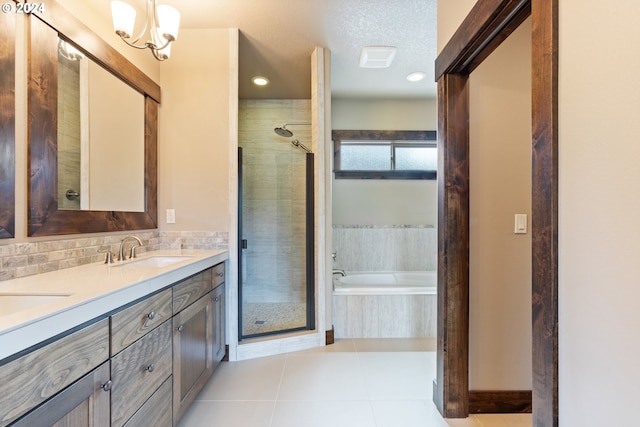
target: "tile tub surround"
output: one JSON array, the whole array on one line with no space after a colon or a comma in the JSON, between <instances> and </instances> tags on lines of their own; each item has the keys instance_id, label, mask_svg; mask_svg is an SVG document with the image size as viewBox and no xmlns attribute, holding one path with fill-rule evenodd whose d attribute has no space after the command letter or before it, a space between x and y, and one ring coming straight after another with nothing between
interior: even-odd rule
<instances>
[{"instance_id":1,"label":"tile tub surround","mask_svg":"<svg viewBox=\"0 0 640 427\"><path fill-rule=\"evenodd\" d=\"M379 226L357 225L334 225L332 231L333 251L337 253L333 268L351 271L432 271L437 269L437 229L431 225L395 225Z\"/></svg>"},{"instance_id":2,"label":"tile tub surround","mask_svg":"<svg viewBox=\"0 0 640 427\"><path fill-rule=\"evenodd\" d=\"M437 316L437 295L333 295L333 325L336 339L353 338L427 338L436 336Z\"/></svg>"},{"instance_id":3,"label":"tile tub surround","mask_svg":"<svg viewBox=\"0 0 640 427\"><path fill-rule=\"evenodd\" d=\"M333 250L336 254L336 258L332 268L350 271L436 271L437 261L437 229L430 225L333 225ZM436 295L365 295L351 296L333 295L333 321L336 338L405 338L434 337L436 333Z\"/></svg>"},{"instance_id":4,"label":"tile tub surround","mask_svg":"<svg viewBox=\"0 0 640 427\"><path fill-rule=\"evenodd\" d=\"M110 265L95 263L0 282L0 293L8 294L65 295L63 297L41 304L9 312L0 313L0 361L16 353L78 326L138 299L160 290L198 272L224 261L228 258L228 252L224 250L197 251L191 250L158 251L142 255L138 261L152 255L186 257L170 265L155 267L142 264L136 265L134 261Z\"/></svg>"},{"instance_id":5,"label":"tile tub surround","mask_svg":"<svg viewBox=\"0 0 640 427\"><path fill-rule=\"evenodd\" d=\"M121 241L126 235L131 234L138 236L146 245L137 252L141 253L163 249L228 249L228 232L191 231L185 232L162 232L154 229L153 231L133 231L127 234L108 235L51 240L45 240L21 243L0 243L0 282L13 279L94 263L105 262L105 253L99 253L108 250L117 254Z\"/></svg>"}]
</instances>

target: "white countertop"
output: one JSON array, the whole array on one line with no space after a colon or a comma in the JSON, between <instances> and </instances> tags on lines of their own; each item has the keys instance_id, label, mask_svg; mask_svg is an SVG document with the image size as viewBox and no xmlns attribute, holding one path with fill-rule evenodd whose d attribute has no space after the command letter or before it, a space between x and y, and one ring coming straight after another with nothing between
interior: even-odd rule
<instances>
[{"instance_id":1,"label":"white countertop","mask_svg":"<svg viewBox=\"0 0 640 427\"><path fill-rule=\"evenodd\" d=\"M228 252L224 250L172 250L147 252L135 259L111 264L96 263L0 282L0 297L17 294L16 299L21 295L65 295L64 297L40 298L38 304L21 308L15 307L7 313L0 311L0 361L5 358L138 299L228 259ZM169 265L160 267L136 266L135 262L147 258L159 256L184 257L184 259Z\"/></svg>"}]
</instances>

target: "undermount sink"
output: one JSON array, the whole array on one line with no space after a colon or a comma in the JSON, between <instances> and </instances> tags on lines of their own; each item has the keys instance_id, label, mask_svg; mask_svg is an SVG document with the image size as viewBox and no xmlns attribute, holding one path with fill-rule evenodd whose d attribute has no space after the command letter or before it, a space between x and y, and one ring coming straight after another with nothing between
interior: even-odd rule
<instances>
[{"instance_id":1,"label":"undermount sink","mask_svg":"<svg viewBox=\"0 0 640 427\"><path fill-rule=\"evenodd\" d=\"M129 267L141 268L150 267L160 268L192 258L191 256L170 256L160 255L158 256L153 256L136 260L131 261L115 266L124 268Z\"/></svg>"},{"instance_id":2,"label":"undermount sink","mask_svg":"<svg viewBox=\"0 0 640 427\"><path fill-rule=\"evenodd\" d=\"M35 307L70 296L72 294L50 294L28 293L0 293L0 315L4 315L18 312L27 309Z\"/></svg>"}]
</instances>

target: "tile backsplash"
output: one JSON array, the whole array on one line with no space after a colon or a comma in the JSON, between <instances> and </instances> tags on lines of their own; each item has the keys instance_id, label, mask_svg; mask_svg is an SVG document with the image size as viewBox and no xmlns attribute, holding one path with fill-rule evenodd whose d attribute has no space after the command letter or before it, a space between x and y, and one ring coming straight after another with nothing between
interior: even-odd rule
<instances>
[{"instance_id":1,"label":"tile backsplash","mask_svg":"<svg viewBox=\"0 0 640 427\"><path fill-rule=\"evenodd\" d=\"M4 245L0 245L0 281L53 271L91 263L104 262L105 254L100 252L110 251L117 254L122 239L126 234L108 235L33 242L11 243ZM228 249L228 232L193 231L185 232L163 232L156 230L130 233L139 237L146 244L139 252L167 249Z\"/></svg>"}]
</instances>

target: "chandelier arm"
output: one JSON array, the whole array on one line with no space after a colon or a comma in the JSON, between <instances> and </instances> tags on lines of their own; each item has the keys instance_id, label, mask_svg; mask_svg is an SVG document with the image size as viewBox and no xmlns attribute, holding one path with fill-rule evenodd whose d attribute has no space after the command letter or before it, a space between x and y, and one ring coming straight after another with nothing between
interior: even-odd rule
<instances>
[{"instance_id":1,"label":"chandelier arm","mask_svg":"<svg viewBox=\"0 0 640 427\"><path fill-rule=\"evenodd\" d=\"M118 34L125 43L131 47L138 49L145 49L149 47L146 44L141 46L139 45L133 44L139 40L139 38L135 40L134 39L134 43L128 41L126 37L121 34Z\"/></svg>"},{"instance_id":2,"label":"chandelier arm","mask_svg":"<svg viewBox=\"0 0 640 427\"><path fill-rule=\"evenodd\" d=\"M160 61L164 61L167 59L166 55L161 56L157 54L158 50L159 49L151 48L151 51L156 60Z\"/></svg>"},{"instance_id":3,"label":"chandelier arm","mask_svg":"<svg viewBox=\"0 0 640 427\"><path fill-rule=\"evenodd\" d=\"M167 41L161 46L157 46L151 41L147 42L147 47L157 50L161 50L165 48L172 42L175 40L172 36L168 35L164 35L160 36L157 36L158 40L159 38L163 38Z\"/></svg>"}]
</instances>

